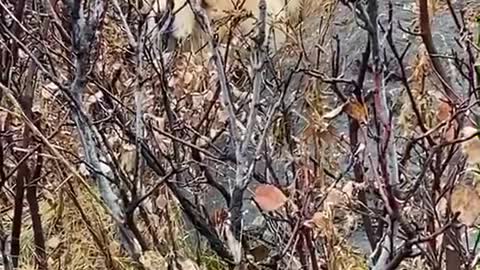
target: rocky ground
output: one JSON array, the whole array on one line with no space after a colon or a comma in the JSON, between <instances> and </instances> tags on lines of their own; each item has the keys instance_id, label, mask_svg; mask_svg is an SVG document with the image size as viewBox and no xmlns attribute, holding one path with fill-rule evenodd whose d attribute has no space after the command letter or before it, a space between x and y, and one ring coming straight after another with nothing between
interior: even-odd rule
<instances>
[{"instance_id":1,"label":"rocky ground","mask_svg":"<svg viewBox=\"0 0 480 270\"><path fill-rule=\"evenodd\" d=\"M356 25L352 11L346 6L339 4L336 9L332 27L329 32L329 36L337 35L340 42L340 47L343 58L344 74L345 78L355 77L358 71L358 64L361 59L361 55L366 45L367 33ZM446 55L451 54L453 50L459 50L458 45L455 39L459 36L457 28L448 9L443 7L435 12L432 23L433 38L439 52ZM393 1L394 21L409 29L415 29L418 8L415 1L407 0ZM407 67L418 54L418 48L421 40L400 30L398 26L394 24L394 34L395 44L401 52L409 42L413 44L407 54L404 62ZM315 47L319 39L318 35L319 17L305 18L304 27L305 31L304 40L306 50L312 58L316 52ZM401 95L402 87L401 83L395 79L399 74L398 64L393 61L388 64L388 69L391 73L391 80L387 81L386 88L393 107L398 102ZM372 252L365 234L361 227L350 235L349 241L351 245L361 250L366 254ZM245 203L246 215L245 224L251 224L258 216L258 211L249 203ZM276 160L275 165L278 175L284 175L287 179L291 177L288 173L288 160ZM459 8L463 5L465 10L480 9L480 2L473 1L454 1L454 8ZM447 67L448 73L458 89L463 89L464 81L460 80L450 63ZM338 117L335 124L339 133L348 131L347 117ZM213 191L211 199L207 203L209 207L216 208L223 206L223 200ZM380 19L386 26L388 1L381 1L380 11L381 9ZM321 69L328 70L330 63L329 46L326 47L327 54L323 54L321 59L322 65ZM291 70L297 59L284 58L280 60L287 71ZM305 82L305 77L297 75L294 80L293 86L300 85ZM386 49L387 58L393 58L392 54L384 40L381 46ZM367 93L372 85L370 74L368 74L365 85ZM225 179L225 186L229 185L229 179L234 179L233 170ZM256 169L260 174L265 168L261 161ZM335 105L337 101L332 95L331 105ZM228 149L224 142L218 144ZM349 157L344 157L345 161ZM252 186L256 185L255 181Z\"/></svg>"}]
</instances>

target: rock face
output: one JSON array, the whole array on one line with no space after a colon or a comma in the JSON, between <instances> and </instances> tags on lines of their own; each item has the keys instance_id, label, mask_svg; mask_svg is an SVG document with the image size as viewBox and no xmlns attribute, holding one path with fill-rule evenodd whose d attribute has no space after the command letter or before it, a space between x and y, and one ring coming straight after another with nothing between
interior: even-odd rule
<instances>
[{"instance_id":1,"label":"rock face","mask_svg":"<svg viewBox=\"0 0 480 270\"><path fill-rule=\"evenodd\" d=\"M357 25L352 11L342 4L338 4L329 30L324 40L329 40L334 36L338 37L344 78L355 78L358 72L358 65L361 60L361 56L367 43L368 33ZM404 60L405 67L409 65L417 54L422 41L417 37L406 33L400 29L399 25L406 29L414 29L414 23L417 17L416 1L404 0L392 1L394 21L393 30L394 41L398 51L402 52L408 43L412 44ZM435 12L432 22L432 28L434 41L440 54L448 55L453 51L462 51L455 39L459 37L459 32L448 9L444 8ZM386 88L392 103L396 103L402 89L402 85L398 79L399 71L398 66L386 41L382 39L381 47L385 49L385 53L389 62L385 63L391 79L386 82ZM303 36L305 50L310 59L315 59L317 51L316 46L319 41L319 26L322 22L320 17L305 18L304 25L305 30ZM283 160L275 158L273 163L274 171L283 181L291 183L293 176L289 167L289 160ZM324 52L319 56L320 64L319 69L326 74L330 74L331 60L331 53L337 44L324 44L323 48ZM370 253L370 247L364 231L360 230L355 232L351 237L351 243L366 253ZM258 210L246 200L244 205L245 213L245 226L249 227L259 215ZM465 83L455 71L451 63L442 61L457 89L466 89ZM284 74L292 72L298 60L297 58L283 57L277 60ZM207 207L212 209L226 206L217 191L210 191L207 202ZM471 9L480 10L480 1L473 0L469 1L455 1L454 8L460 10L462 5ZM234 170L227 170L215 176L219 179L224 179L223 183L227 189L235 176ZM380 19L383 26L387 27L388 1L380 1ZM348 132L348 122L346 117L339 117L336 127L339 132ZM307 78L298 73L294 78L290 88L297 88L305 83ZM227 140L218 141L218 146L225 149L226 153L235 153ZM258 162L256 170L260 178L264 178L265 164L263 159ZM365 84L365 91L372 87L371 74L368 72ZM297 127L291 127L295 132L299 132L304 124L299 123ZM266 94L276 99L275 93ZM251 196L249 192L245 192L246 199ZM256 186L256 181L252 181L251 187ZM336 104L336 99L332 98L331 103ZM300 110L301 106L294 106Z\"/></svg>"}]
</instances>

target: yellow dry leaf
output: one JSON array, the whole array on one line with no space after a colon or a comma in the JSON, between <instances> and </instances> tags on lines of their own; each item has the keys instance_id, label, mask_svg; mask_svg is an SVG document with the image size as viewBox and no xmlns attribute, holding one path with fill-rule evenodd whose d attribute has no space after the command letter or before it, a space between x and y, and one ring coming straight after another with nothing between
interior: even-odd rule
<instances>
[{"instance_id":1,"label":"yellow dry leaf","mask_svg":"<svg viewBox=\"0 0 480 270\"><path fill-rule=\"evenodd\" d=\"M344 112L345 112L352 118L360 122L361 123L367 123L368 121L368 109L366 105L367 104L362 103L355 99L350 99L349 101L344 108Z\"/></svg>"},{"instance_id":2,"label":"yellow dry leaf","mask_svg":"<svg viewBox=\"0 0 480 270\"><path fill-rule=\"evenodd\" d=\"M480 198L474 188L462 184L458 184L455 188L451 196L451 206L453 212L460 212L459 220L468 226L472 226L480 214Z\"/></svg>"}]
</instances>

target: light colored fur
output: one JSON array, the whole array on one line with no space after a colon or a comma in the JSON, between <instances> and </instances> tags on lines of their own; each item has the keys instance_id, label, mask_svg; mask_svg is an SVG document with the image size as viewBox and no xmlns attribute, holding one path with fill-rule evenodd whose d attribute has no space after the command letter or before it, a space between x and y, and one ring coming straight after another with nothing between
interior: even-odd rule
<instances>
[{"instance_id":1,"label":"light colored fur","mask_svg":"<svg viewBox=\"0 0 480 270\"><path fill-rule=\"evenodd\" d=\"M306 0L266 0L267 10L267 27L266 31L267 37L273 42L274 48L279 48L286 42L286 21L298 20L302 3ZM256 19L259 15L259 0L196 0L202 1L202 5L205 9L209 18L214 21L222 20L233 14L237 14L242 10L252 14L253 18L244 19L237 26L236 30L238 34L244 35L252 32L256 23ZM193 49L198 49L203 40L204 36L192 10L186 0L173 0L173 5L174 20L172 26L172 34L177 40L190 41ZM217 32L221 42L226 41L227 34L230 32L229 23L219 27ZM160 11L166 7L166 0L150 0L155 2L153 10ZM321 0L312 0L316 2Z\"/></svg>"}]
</instances>

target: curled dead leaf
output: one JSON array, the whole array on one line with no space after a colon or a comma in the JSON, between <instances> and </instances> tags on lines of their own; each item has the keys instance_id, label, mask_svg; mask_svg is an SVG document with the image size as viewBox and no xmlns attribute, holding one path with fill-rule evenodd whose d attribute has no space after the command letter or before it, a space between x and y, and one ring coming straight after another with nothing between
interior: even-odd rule
<instances>
[{"instance_id":1,"label":"curled dead leaf","mask_svg":"<svg viewBox=\"0 0 480 270\"><path fill-rule=\"evenodd\" d=\"M275 186L266 184L262 184L257 187L254 194L254 199L260 208L265 211L274 211L280 208L286 203L288 199L282 191Z\"/></svg>"},{"instance_id":2,"label":"curled dead leaf","mask_svg":"<svg viewBox=\"0 0 480 270\"><path fill-rule=\"evenodd\" d=\"M47 84L43 86L43 87L41 90L41 97L44 99L50 100L56 94L59 89L59 88L55 83L51 82Z\"/></svg>"},{"instance_id":3,"label":"curled dead leaf","mask_svg":"<svg viewBox=\"0 0 480 270\"><path fill-rule=\"evenodd\" d=\"M85 103L85 107L89 110L93 107L92 106L100 102L104 97L103 92L99 91L95 93L90 95L87 99Z\"/></svg>"}]
</instances>

